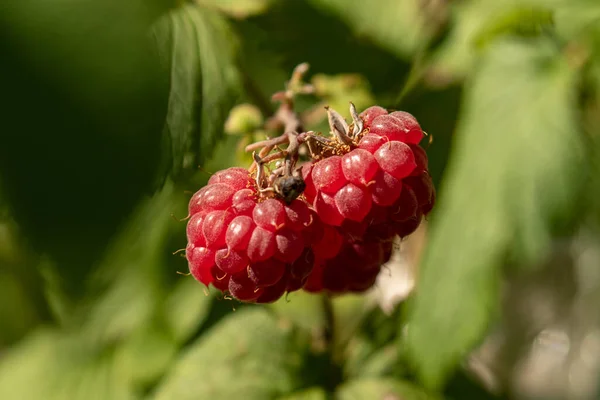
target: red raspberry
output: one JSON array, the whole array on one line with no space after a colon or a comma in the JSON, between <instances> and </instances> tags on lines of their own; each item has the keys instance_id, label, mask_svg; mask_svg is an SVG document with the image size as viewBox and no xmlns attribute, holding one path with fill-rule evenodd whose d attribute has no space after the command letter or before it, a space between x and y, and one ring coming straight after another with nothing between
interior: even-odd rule
<instances>
[{"instance_id":1,"label":"red raspberry","mask_svg":"<svg viewBox=\"0 0 600 400\"><path fill-rule=\"evenodd\" d=\"M374 284L381 267L391 258L392 243L371 239L363 241L357 241L347 240L340 251L333 258L322 261L315 266L308 278L304 290L311 292L317 292L324 291L332 293L343 293L348 291L361 292L370 288Z\"/></svg>"},{"instance_id":2,"label":"red raspberry","mask_svg":"<svg viewBox=\"0 0 600 400\"><path fill-rule=\"evenodd\" d=\"M314 208L323 225L323 239L313 243L312 248L317 259L305 285L304 289L313 292L325 290L331 293L366 290L374 284L381 266L390 259L393 238L397 236L404 237L417 229L424 215L430 211L435 201L435 193L428 171L428 161L426 153L418 144L424 135L417 121L411 114L399 111L390 113L375 105L360 114L366 131L358 135L358 142L354 141L347 153L341 155L339 149L331 153L336 154L304 166L303 173L306 184L305 198Z\"/></svg>"},{"instance_id":3,"label":"red raspberry","mask_svg":"<svg viewBox=\"0 0 600 400\"><path fill-rule=\"evenodd\" d=\"M360 115L364 123L364 128L369 129L372 123L375 118L381 115L387 115L389 111L379 106L371 106L363 111Z\"/></svg>"},{"instance_id":4,"label":"red raspberry","mask_svg":"<svg viewBox=\"0 0 600 400\"><path fill-rule=\"evenodd\" d=\"M375 118L372 122L369 129L369 133L385 137L393 141L399 141L410 144L418 144L422 139L424 135L419 124L411 114L402 111L398 111L385 115L381 115Z\"/></svg>"},{"instance_id":5,"label":"red raspberry","mask_svg":"<svg viewBox=\"0 0 600 400\"><path fill-rule=\"evenodd\" d=\"M224 292L228 292L236 299L248 302L273 302L286 292L301 289L314 265L315 258L310 247L314 240L321 240L322 234L319 219L303 200L296 199L288 205L282 200L271 198L261 199L257 191L255 182L246 170L239 168L231 168L216 173L210 178L209 184L191 197L189 208L191 217L187 227L188 244L186 251L190 271L196 279L206 285L212 284L216 288ZM313 233L313 238L306 240L305 231Z\"/></svg>"}]
</instances>

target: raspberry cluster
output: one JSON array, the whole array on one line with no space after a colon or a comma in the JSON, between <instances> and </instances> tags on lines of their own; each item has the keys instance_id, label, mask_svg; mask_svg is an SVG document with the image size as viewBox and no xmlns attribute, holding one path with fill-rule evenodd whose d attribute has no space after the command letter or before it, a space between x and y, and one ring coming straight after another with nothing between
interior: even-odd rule
<instances>
[{"instance_id":1,"label":"raspberry cluster","mask_svg":"<svg viewBox=\"0 0 600 400\"><path fill-rule=\"evenodd\" d=\"M427 154L419 144L425 135L416 119L409 113L401 111L390 112L379 106L370 107L359 114L351 103L350 110L352 121L349 125L342 116L332 109L327 109L331 134L326 136L312 132L298 132L300 123L291 110L291 99L284 96L278 115L287 117L283 136L250 145L245 149L253 152L254 163L248 169L233 167L213 174L207 185L194 194L190 201L186 254L191 274L199 281L244 302L269 303L277 300L286 293L302 289L311 292L343 293L364 291L373 286L381 268L390 258L395 236L404 237L415 231L434 205L435 192L428 170ZM307 148L310 160L299 166L299 148ZM279 146L286 143L288 149L280 151Z\"/></svg>"},{"instance_id":2,"label":"raspberry cluster","mask_svg":"<svg viewBox=\"0 0 600 400\"><path fill-rule=\"evenodd\" d=\"M435 192L428 170L428 160L425 151L418 144L423 138L424 134L416 119L409 113L401 111L389 113L382 107L374 106L363 111L354 123L363 125L360 135L354 138L351 150L306 164L302 169L306 187L303 197L316 211L323 223L335 228L344 243L335 257L319 262L309 278L304 290L315 292L326 290L331 292L362 291L373 285L381 267L391 256L393 238L397 235L402 238L414 232L420 224L423 217L430 212L435 201Z\"/></svg>"},{"instance_id":3,"label":"raspberry cluster","mask_svg":"<svg viewBox=\"0 0 600 400\"><path fill-rule=\"evenodd\" d=\"M269 302L276 300L285 293L301 289L314 265L312 225L318 225L318 220L305 201L295 199L288 204L275 197L261 198L258 188L247 170L234 167L215 173L206 186L194 194L189 204L189 221L187 227L188 243L186 253L191 274L199 281L206 285L212 284L216 288L242 301Z\"/></svg>"}]
</instances>

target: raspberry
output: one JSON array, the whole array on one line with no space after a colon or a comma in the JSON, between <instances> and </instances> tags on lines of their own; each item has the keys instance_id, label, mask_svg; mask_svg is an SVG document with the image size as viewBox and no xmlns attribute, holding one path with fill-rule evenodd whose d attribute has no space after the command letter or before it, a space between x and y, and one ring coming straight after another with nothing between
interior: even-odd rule
<instances>
[{"instance_id":1,"label":"raspberry","mask_svg":"<svg viewBox=\"0 0 600 400\"><path fill-rule=\"evenodd\" d=\"M243 250L247 249L252 234L256 226L252 218L244 215L239 215L233 219L228 228L226 234L226 243L228 248L236 250Z\"/></svg>"},{"instance_id":2,"label":"raspberry","mask_svg":"<svg viewBox=\"0 0 600 400\"><path fill-rule=\"evenodd\" d=\"M373 184L370 187L371 194L373 203L374 203L380 206L388 206L394 203L399 197L402 191L402 181L396 178L383 170L379 170L377 174L374 178Z\"/></svg>"},{"instance_id":3,"label":"raspberry","mask_svg":"<svg viewBox=\"0 0 600 400\"><path fill-rule=\"evenodd\" d=\"M256 227L253 232L249 241L247 251L250 261L257 262L266 260L272 257L275 253L276 248L275 235L274 233L261 227Z\"/></svg>"},{"instance_id":4,"label":"raspberry","mask_svg":"<svg viewBox=\"0 0 600 400\"><path fill-rule=\"evenodd\" d=\"M202 233L206 241L207 247L212 248L219 248L225 246L225 242L226 232L230 222L233 220L234 216L231 212L224 210L217 210L215 211L211 211L204 219L202 227Z\"/></svg>"},{"instance_id":5,"label":"raspberry","mask_svg":"<svg viewBox=\"0 0 600 400\"><path fill-rule=\"evenodd\" d=\"M263 292L265 290L260 288L249 278L249 273L245 271L242 271L236 274L230 275L229 283L227 288L231 295L239 300L248 302L256 300Z\"/></svg>"},{"instance_id":6,"label":"raspberry","mask_svg":"<svg viewBox=\"0 0 600 400\"><path fill-rule=\"evenodd\" d=\"M312 171L312 181L317 191L321 191L328 194L335 194L346 182L342 170L342 159L338 156L333 156L314 164Z\"/></svg>"},{"instance_id":7,"label":"raspberry","mask_svg":"<svg viewBox=\"0 0 600 400\"><path fill-rule=\"evenodd\" d=\"M256 192L250 189L242 189L237 191L234 195L232 199L232 206L236 215L243 215L252 216L253 211L257 201Z\"/></svg>"},{"instance_id":8,"label":"raspberry","mask_svg":"<svg viewBox=\"0 0 600 400\"><path fill-rule=\"evenodd\" d=\"M367 134L361 139L358 145L358 148L366 150L371 153L375 153L382 145L389 142L386 138L378 135L372 134Z\"/></svg>"},{"instance_id":9,"label":"raspberry","mask_svg":"<svg viewBox=\"0 0 600 400\"><path fill-rule=\"evenodd\" d=\"M311 215L311 211L306 203L303 201L296 199L284 209L287 217L287 227L295 231L302 231L311 224L313 220L313 216Z\"/></svg>"},{"instance_id":10,"label":"raspberry","mask_svg":"<svg viewBox=\"0 0 600 400\"><path fill-rule=\"evenodd\" d=\"M305 248L304 241L301 235L290 229L283 229L275 235L276 248L274 257L284 262L293 263L301 255Z\"/></svg>"},{"instance_id":11,"label":"raspberry","mask_svg":"<svg viewBox=\"0 0 600 400\"><path fill-rule=\"evenodd\" d=\"M258 288L271 286L277 283L283 276L285 274L286 266L284 262L272 258L256 263L251 264L248 268L247 276Z\"/></svg>"},{"instance_id":12,"label":"raspberry","mask_svg":"<svg viewBox=\"0 0 600 400\"><path fill-rule=\"evenodd\" d=\"M223 249L219 249L215 254L215 261L216 265L219 269L227 274L234 274L241 271L247 267L249 263L248 257L242 252L238 252L233 250Z\"/></svg>"},{"instance_id":13,"label":"raspberry","mask_svg":"<svg viewBox=\"0 0 600 400\"><path fill-rule=\"evenodd\" d=\"M215 266L210 268L210 273L212 277L212 283L215 288L223 292L227 291L229 287L229 283L230 281L231 275L225 273Z\"/></svg>"},{"instance_id":14,"label":"raspberry","mask_svg":"<svg viewBox=\"0 0 600 400\"><path fill-rule=\"evenodd\" d=\"M339 190L335 196L335 205L340 214L346 219L357 221L362 221L371 209L371 196L366 187L357 186L352 183L349 183Z\"/></svg>"},{"instance_id":15,"label":"raspberry","mask_svg":"<svg viewBox=\"0 0 600 400\"><path fill-rule=\"evenodd\" d=\"M317 193L312 177L312 173L313 165L312 163L308 163L303 165L302 170L302 175L306 186L303 194L308 203L312 204L313 203Z\"/></svg>"},{"instance_id":16,"label":"raspberry","mask_svg":"<svg viewBox=\"0 0 600 400\"><path fill-rule=\"evenodd\" d=\"M215 252L205 247L195 247L190 243L186 249L186 256L189 263L190 272L195 279L208 286L213 280L210 270L215 264Z\"/></svg>"},{"instance_id":17,"label":"raspberry","mask_svg":"<svg viewBox=\"0 0 600 400\"><path fill-rule=\"evenodd\" d=\"M202 232L202 227L205 217L204 213L195 213L190 219L187 226L186 231L189 243L197 247L202 247L206 246L206 241Z\"/></svg>"},{"instance_id":18,"label":"raspberry","mask_svg":"<svg viewBox=\"0 0 600 400\"><path fill-rule=\"evenodd\" d=\"M398 141L390 141L390 142L380 147L374 154L374 156L382 170L383 170L398 179L401 179L409 176L416 167L416 164L413 152L408 145Z\"/></svg>"},{"instance_id":19,"label":"raspberry","mask_svg":"<svg viewBox=\"0 0 600 400\"><path fill-rule=\"evenodd\" d=\"M262 294L256 299L256 303L272 303L279 299L285 292L289 290L288 286L290 281L288 275L284 275L277 283L271 286L267 287L263 289Z\"/></svg>"},{"instance_id":20,"label":"raspberry","mask_svg":"<svg viewBox=\"0 0 600 400\"><path fill-rule=\"evenodd\" d=\"M412 188L417 198L420 207L430 203L434 194L433 184L432 183L431 178L426 171L418 176L412 176L406 179L405 183Z\"/></svg>"},{"instance_id":21,"label":"raspberry","mask_svg":"<svg viewBox=\"0 0 600 400\"><path fill-rule=\"evenodd\" d=\"M412 217L396 225L396 233L399 237L403 238L413 233L419 226L421 222L422 218L422 213L419 212L415 217Z\"/></svg>"},{"instance_id":22,"label":"raspberry","mask_svg":"<svg viewBox=\"0 0 600 400\"><path fill-rule=\"evenodd\" d=\"M255 223L259 226L272 232L276 231L286 223L286 214L283 203L274 199L268 199L256 205L253 212L253 218Z\"/></svg>"},{"instance_id":23,"label":"raspberry","mask_svg":"<svg viewBox=\"0 0 600 400\"><path fill-rule=\"evenodd\" d=\"M360 185L367 185L378 171L379 167L375 158L369 151L362 149L356 149L342 156L342 171L347 181Z\"/></svg>"},{"instance_id":24,"label":"raspberry","mask_svg":"<svg viewBox=\"0 0 600 400\"><path fill-rule=\"evenodd\" d=\"M424 216L430 212L435 202L435 191L428 170L428 161L426 151L418 145L424 134L417 120L409 113L402 111L387 112L383 107L373 106L359 114L351 103L351 124L331 108L327 110L332 137L328 138L308 132L298 134L287 132L280 137L249 145L247 149L253 152L255 176L251 176L247 170L236 167L217 172L210 178L207 185L192 196L188 208L190 217L186 230L188 241L186 253L191 274L201 283L212 286L243 302L269 303L275 301L288 292L303 289L310 292L325 291L329 293L362 292L373 286L381 267L390 259L393 239L397 236L404 237L416 230ZM298 168L298 146L308 141L311 160ZM286 142L290 144L284 152L279 146ZM265 166L284 157L275 165Z\"/></svg>"},{"instance_id":25,"label":"raspberry","mask_svg":"<svg viewBox=\"0 0 600 400\"><path fill-rule=\"evenodd\" d=\"M314 207L319 217L324 223L335 226L340 226L344 220L344 218L337 207L334 197L328 194L322 192L317 195L314 203Z\"/></svg>"},{"instance_id":26,"label":"raspberry","mask_svg":"<svg viewBox=\"0 0 600 400\"><path fill-rule=\"evenodd\" d=\"M295 199L286 204L281 198L261 198L255 182L245 169L231 168L215 173L207 185L191 197L189 208L191 216L186 229L188 240L186 255L192 275L201 283L213 286L241 301L250 302L271 302L282 296L287 291L298 290L303 286L314 265L315 259L311 248L312 240L320 240L323 236L319 219L303 200ZM304 232L311 232L311 239L306 241Z\"/></svg>"},{"instance_id":27,"label":"raspberry","mask_svg":"<svg viewBox=\"0 0 600 400\"><path fill-rule=\"evenodd\" d=\"M401 111L389 113L381 107L373 106L360 114L364 131L355 136L351 143L345 141L332 148L324 152L324 158L314 160L302 169L308 193L305 197L323 223L323 238L311 244L316 260L303 289L310 292L326 291L330 293L359 292L366 290L374 284L381 267L391 257L392 243L395 236L405 237L417 229L424 215L430 211L435 201L435 193L428 171L428 161L426 153L418 144L424 135L417 121L411 114ZM338 138L347 125L334 114L330 112L330 125ZM359 125L354 118L354 126Z\"/></svg>"},{"instance_id":28,"label":"raspberry","mask_svg":"<svg viewBox=\"0 0 600 400\"><path fill-rule=\"evenodd\" d=\"M392 141L399 141L411 144L418 144L422 139L424 135L417 121L411 114L404 112L394 112L387 115L381 115L375 118L372 122L369 129L370 133L385 137Z\"/></svg>"},{"instance_id":29,"label":"raspberry","mask_svg":"<svg viewBox=\"0 0 600 400\"><path fill-rule=\"evenodd\" d=\"M322 229L323 234L321 240L316 243L312 246L313 251L316 257L322 260L333 258L340 250L342 246L343 242L343 238L336 228L329 226L325 225Z\"/></svg>"},{"instance_id":30,"label":"raspberry","mask_svg":"<svg viewBox=\"0 0 600 400\"><path fill-rule=\"evenodd\" d=\"M315 265L306 283L304 290L314 292L326 291L332 293L342 293L348 291L361 292L367 290L373 285L382 265L389 261L391 255L392 243L370 239L366 241L347 241L335 257Z\"/></svg>"},{"instance_id":31,"label":"raspberry","mask_svg":"<svg viewBox=\"0 0 600 400\"><path fill-rule=\"evenodd\" d=\"M231 188L236 191L248 187L248 182L249 174L247 170L243 168L237 167L233 167L225 170L219 171L212 175L208 182L208 187L214 184L219 183L225 184Z\"/></svg>"},{"instance_id":32,"label":"raspberry","mask_svg":"<svg viewBox=\"0 0 600 400\"><path fill-rule=\"evenodd\" d=\"M421 146L412 144L409 146L413 153L415 159L416 167L411 174L411 176L416 176L428 170L428 159L425 150Z\"/></svg>"},{"instance_id":33,"label":"raspberry","mask_svg":"<svg viewBox=\"0 0 600 400\"><path fill-rule=\"evenodd\" d=\"M389 216L391 220L397 222L401 222L416 216L419 208L418 200L413 190L409 185L405 185L401 193L399 198L392 206L390 211Z\"/></svg>"},{"instance_id":34,"label":"raspberry","mask_svg":"<svg viewBox=\"0 0 600 400\"><path fill-rule=\"evenodd\" d=\"M375 118L381 115L386 115L388 114L387 110L379 106L371 106L363 111L360 115L364 123L364 128L369 129L372 123Z\"/></svg>"}]
</instances>

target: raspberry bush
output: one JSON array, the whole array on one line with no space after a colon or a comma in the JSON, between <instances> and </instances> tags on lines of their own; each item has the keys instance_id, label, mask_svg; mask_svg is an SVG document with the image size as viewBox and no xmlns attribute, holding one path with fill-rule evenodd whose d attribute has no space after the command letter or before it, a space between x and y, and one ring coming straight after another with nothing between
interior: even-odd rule
<instances>
[{"instance_id":1,"label":"raspberry bush","mask_svg":"<svg viewBox=\"0 0 600 400\"><path fill-rule=\"evenodd\" d=\"M598 0L540 1L161 0L139 1L106 0L14 1L0 8L2 91L0 150L0 399L106 400L283 400L600 399L600 324L595 300L600 299L600 11ZM313 75L303 65L287 78L297 60L308 60L317 68ZM283 91L271 96L288 79Z\"/></svg>"},{"instance_id":2,"label":"raspberry bush","mask_svg":"<svg viewBox=\"0 0 600 400\"><path fill-rule=\"evenodd\" d=\"M287 293L302 289L313 293L324 292L328 293L363 292L373 286L382 267L391 257L394 237L404 238L414 232L435 204L435 192L429 172L426 151L419 145L425 135L417 121L409 112L399 111L390 112L378 106L371 106L358 114L354 105L350 102L350 123L335 110L328 108L329 133L324 135L313 131L300 131L301 123L293 109L293 93L288 90L275 96L281 103L280 113L274 117L282 119L284 131L281 136L247 145L246 150L253 152L254 162L247 168L233 167L214 173L207 184L193 195L189 203L186 256L191 274L204 285L213 287L242 302L271 303ZM303 63L294 73L294 84L298 85L307 67ZM303 147L307 156L299 157ZM288 144L285 150L279 149L282 144Z\"/></svg>"}]
</instances>

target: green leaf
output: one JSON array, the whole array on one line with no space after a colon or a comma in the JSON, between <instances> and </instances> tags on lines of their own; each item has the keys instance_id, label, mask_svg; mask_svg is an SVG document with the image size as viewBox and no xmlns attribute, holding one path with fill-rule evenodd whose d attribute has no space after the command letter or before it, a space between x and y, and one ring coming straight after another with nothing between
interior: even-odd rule
<instances>
[{"instance_id":1,"label":"green leaf","mask_svg":"<svg viewBox=\"0 0 600 400\"><path fill-rule=\"evenodd\" d=\"M419 1L413 0L398 1L394 0L380 0L376 2L359 0L310 0L316 5L336 15L346 23L358 35L367 37L378 45L394 54L403 58L407 58L417 52L430 38L435 23L426 20L422 5Z\"/></svg>"},{"instance_id":2,"label":"green leaf","mask_svg":"<svg viewBox=\"0 0 600 400\"><path fill-rule=\"evenodd\" d=\"M193 170L210 156L214 147L223 134L223 125L229 110L235 103L240 93L241 81L236 59L237 47L237 40L225 18L216 11L206 7L187 5L163 17L155 26L153 33L160 53L171 74L170 80L171 86L165 132L170 148L171 170L176 175L185 170Z\"/></svg>"},{"instance_id":3,"label":"green leaf","mask_svg":"<svg viewBox=\"0 0 600 400\"><path fill-rule=\"evenodd\" d=\"M91 294L90 308L82 307L81 312L85 321L84 328L90 336L106 342L124 337L149 321L155 313L157 304L164 299L164 283L161 269L165 266L164 255L172 253L167 247L171 227L177 223L170 216L171 212L178 212L183 195L176 190L172 181L168 180L159 192L142 202L124 228L115 238L92 281L92 284L107 283L107 289L103 290L98 300ZM182 223L178 228L185 229Z\"/></svg>"},{"instance_id":4,"label":"green leaf","mask_svg":"<svg viewBox=\"0 0 600 400\"><path fill-rule=\"evenodd\" d=\"M540 35L543 31L547 31L552 28L554 24L553 13L549 9L542 7L528 7L518 6L500 15L495 15L490 24L486 24L482 30L477 35L475 39L475 45L479 48L485 47L487 44L503 35L510 35L512 34L525 37Z\"/></svg>"},{"instance_id":5,"label":"green leaf","mask_svg":"<svg viewBox=\"0 0 600 400\"><path fill-rule=\"evenodd\" d=\"M394 370L399 362L399 355L397 347L395 344L391 344L386 346L368 357L360 367L356 375L362 378L378 377L389 376Z\"/></svg>"},{"instance_id":6,"label":"green leaf","mask_svg":"<svg viewBox=\"0 0 600 400\"><path fill-rule=\"evenodd\" d=\"M430 386L439 386L462 356L481 338L492 312L496 310L500 270L508 255L519 265L531 265L543 257L558 223L568 220L577 205L576 199L583 175L581 167L584 155L581 134L576 118L578 74L561 55L553 44L540 40L526 43L502 42L492 46L482 59L475 74L467 84L462 113L456 135L455 144L437 209L432 219L430 238L424 257L418 290L409 308L408 331L408 350L420 376Z\"/></svg>"},{"instance_id":7,"label":"green leaf","mask_svg":"<svg viewBox=\"0 0 600 400\"><path fill-rule=\"evenodd\" d=\"M409 383L390 379L361 379L348 382L344 384L337 390L335 400L353 400L376 399L384 399L421 400L426 400L441 399L441 397L429 394L421 389Z\"/></svg>"},{"instance_id":8,"label":"green leaf","mask_svg":"<svg viewBox=\"0 0 600 400\"><path fill-rule=\"evenodd\" d=\"M157 389L155 399L202 399L227 400L237 398L262 400L282 395L290 392L294 389L296 376L301 359L296 346L296 338L291 324L282 324L265 309L261 307L246 307L228 316L191 346Z\"/></svg>"},{"instance_id":9,"label":"green leaf","mask_svg":"<svg viewBox=\"0 0 600 400\"><path fill-rule=\"evenodd\" d=\"M0 365L0 398L30 400L43 399L54 400L69 399L102 400L106 399L125 400L136 398L124 378L114 366L114 357L111 352L103 353L94 352L84 337L66 334L62 332L46 330L39 330L12 349L4 356Z\"/></svg>"},{"instance_id":10,"label":"green leaf","mask_svg":"<svg viewBox=\"0 0 600 400\"><path fill-rule=\"evenodd\" d=\"M118 348L116 356L115 366L118 374L130 384L134 386L143 388L151 384L158 378L163 375L176 355L178 350L178 343L164 329L156 323L151 323L141 327L136 331L131 333Z\"/></svg>"},{"instance_id":11,"label":"green leaf","mask_svg":"<svg viewBox=\"0 0 600 400\"><path fill-rule=\"evenodd\" d=\"M326 392L322 388L316 387L306 389L286 396L280 397L276 400L326 400L327 396Z\"/></svg>"},{"instance_id":12,"label":"green leaf","mask_svg":"<svg viewBox=\"0 0 600 400\"><path fill-rule=\"evenodd\" d=\"M559 5L570 0L547 1L543 0L473 0L458 2L451 5L451 30L440 47L431 55L431 64L432 72L443 79L464 79L472 69L477 58L478 51L486 45L507 34L530 35L540 32L541 28L546 29L552 25L552 18Z\"/></svg>"},{"instance_id":13,"label":"green leaf","mask_svg":"<svg viewBox=\"0 0 600 400\"><path fill-rule=\"evenodd\" d=\"M182 277L167 299L165 305L165 315L167 325L173 335L179 342L183 342L189 338L199 327L208 315L212 303L214 291L208 293L204 291L204 287L190 276L188 277Z\"/></svg>"},{"instance_id":14,"label":"green leaf","mask_svg":"<svg viewBox=\"0 0 600 400\"><path fill-rule=\"evenodd\" d=\"M235 18L241 19L262 14L266 11L273 2L273 0L196 0L197 3L208 6L214 7L227 14Z\"/></svg>"},{"instance_id":15,"label":"green leaf","mask_svg":"<svg viewBox=\"0 0 600 400\"><path fill-rule=\"evenodd\" d=\"M297 291L289 294L276 302L267 306L274 310L283 319L287 319L295 325L308 331L317 331L324 328L325 322L325 317L323 312L322 303L320 296L301 291Z\"/></svg>"}]
</instances>

